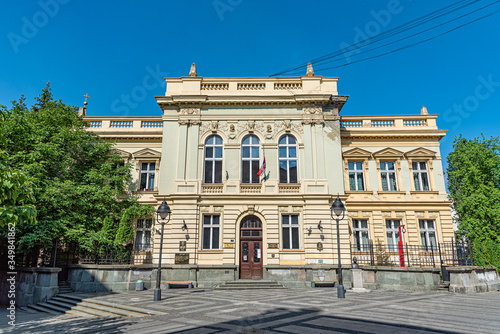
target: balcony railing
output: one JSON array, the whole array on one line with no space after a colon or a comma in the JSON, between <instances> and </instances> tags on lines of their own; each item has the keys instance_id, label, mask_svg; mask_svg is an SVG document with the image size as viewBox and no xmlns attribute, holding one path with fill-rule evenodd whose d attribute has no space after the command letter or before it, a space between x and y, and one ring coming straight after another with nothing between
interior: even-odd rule
<instances>
[{"instance_id":1,"label":"balcony railing","mask_svg":"<svg viewBox=\"0 0 500 334\"><path fill-rule=\"evenodd\" d=\"M352 131L355 130L366 130L370 129L379 131L387 129L394 130L394 129L411 130L420 128L437 129L436 122L436 115L417 115L415 116L394 116L390 117L386 116L342 116L340 122L341 129Z\"/></svg>"}]
</instances>

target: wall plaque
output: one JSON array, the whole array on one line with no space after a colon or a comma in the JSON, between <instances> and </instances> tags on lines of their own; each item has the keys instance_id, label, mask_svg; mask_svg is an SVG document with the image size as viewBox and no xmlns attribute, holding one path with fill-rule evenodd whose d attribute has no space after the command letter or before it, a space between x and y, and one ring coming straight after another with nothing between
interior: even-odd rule
<instances>
[{"instance_id":1,"label":"wall plaque","mask_svg":"<svg viewBox=\"0 0 500 334\"><path fill-rule=\"evenodd\" d=\"M234 248L234 243L225 243L224 246L224 248Z\"/></svg>"},{"instance_id":2,"label":"wall plaque","mask_svg":"<svg viewBox=\"0 0 500 334\"><path fill-rule=\"evenodd\" d=\"M186 251L186 241L180 241L179 244L179 251Z\"/></svg>"},{"instance_id":3,"label":"wall plaque","mask_svg":"<svg viewBox=\"0 0 500 334\"><path fill-rule=\"evenodd\" d=\"M278 249L278 243L268 243L268 249Z\"/></svg>"},{"instance_id":4,"label":"wall plaque","mask_svg":"<svg viewBox=\"0 0 500 334\"><path fill-rule=\"evenodd\" d=\"M189 264L189 254L187 253L176 253L175 256L175 264Z\"/></svg>"}]
</instances>

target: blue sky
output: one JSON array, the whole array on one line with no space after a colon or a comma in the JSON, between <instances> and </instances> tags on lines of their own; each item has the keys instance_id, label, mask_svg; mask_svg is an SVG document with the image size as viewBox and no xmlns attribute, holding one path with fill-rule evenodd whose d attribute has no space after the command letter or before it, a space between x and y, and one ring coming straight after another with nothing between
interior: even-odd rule
<instances>
[{"instance_id":1,"label":"blue sky","mask_svg":"<svg viewBox=\"0 0 500 334\"><path fill-rule=\"evenodd\" d=\"M457 3L472 5L386 40L384 44L402 37L406 39L390 46L352 57L350 61L380 54L439 34L499 9L499 1L413 1L409 0L359 1L271 1L243 0L175 1L104 1L43 0L10 2L4 5L0 18L0 104L8 105L24 93L30 103L47 81L51 81L54 95L71 105L82 106L85 92L90 95L88 116L153 116L161 114L153 96L164 95L163 76L178 77L188 75L190 64L196 61L199 77L243 77L268 76L372 37L376 38L399 26L443 7ZM454 136L461 133L466 137L499 135L500 112L500 14L496 14L435 39L382 57L327 70L314 63L316 75L339 77L339 94L351 95L341 115L418 114L424 104L432 114L439 114L438 127L450 130L441 142L443 159L450 151ZM473 14L412 38L407 36L489 5L490 6ZM348 59L342 55L334 65L348 65ZM123 96L136 93L127 106L122 100ZM305 75L305 66L295 74ZM361 51L381 44L374 44Z\"/></svg>"}]
</instances>

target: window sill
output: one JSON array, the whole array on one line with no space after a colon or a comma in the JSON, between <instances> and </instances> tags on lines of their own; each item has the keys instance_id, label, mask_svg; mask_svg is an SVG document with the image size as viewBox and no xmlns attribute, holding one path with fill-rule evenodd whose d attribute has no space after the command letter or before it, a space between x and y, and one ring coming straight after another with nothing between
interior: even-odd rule
<instances>
[{"instance_id":1,"label":"window sill","mask_svg":"<svg viewBox=\"0 0 500 334\"><path fill-rule=\"evenodd\" d=\"M199 252L197 253L205 253L216 254L221 253L221 254L223 253L223 249L202 249L197 251Z\"/></svg>"},{"instance_id":2,"label":"window sill","mask_svg":"<svg viewBox=\"0 0 500 334\"><path fill-rule=\"evenodd\" d=\"M283 249L278 252L283 253L291 254L290 253L294 254L292 253L301 254L305 254L305 250L299 249Z\"/></svg>"},{"instance_id":3,"label":"window sill","mask_svg":"<svg viewBox=\"0 0 500 334\"><path fill-rule=\"evenodd\" d=\"M373 191L360 190L358 191L348 190L350 191L345 191L345 194L373 194Z\"/></svg>"},{"instance_id":4,"label":"window sill","mask_svg":"<svg viewBox=\"0 0 500 334\"><path fill-rule=\"evenodd\" d=\"M439 191L410 191L410 194L429 194L438 195L439 193Z\"/></svg>"},{"instance_id":5,"label":"window sill","mask_svg":"<svg viewBox=\"0 0 500 334\"><path fill-rule=\"evenodd\" d=\"M138 191L134 191L133 193L138 194L150 194L157 195L159 193L158 190L136 190Z\"/></svg>"},{"instance_id":6,"label":"window sill","mask_svg":"<svg viewBox=\"0 0 500 334\"><path fill-rule=\"evenodd\" d=\"M405 195L406 193L406 191L400 191L394 190L396 191L377 191L377 194L382 195L388 195L392 194L401 195Z\"/></svg>"}]
</instances>

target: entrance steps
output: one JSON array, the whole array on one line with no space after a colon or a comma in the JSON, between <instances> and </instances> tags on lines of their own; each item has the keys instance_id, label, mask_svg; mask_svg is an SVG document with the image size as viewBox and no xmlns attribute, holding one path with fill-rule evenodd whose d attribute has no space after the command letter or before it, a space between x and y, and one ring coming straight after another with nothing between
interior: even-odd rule
<instances>
[{"instance_id":1,"label":"entrance steps","mask_svg":"<svg viewBox=\"0 0 500 334\"><path fill-rule=\"evenodd\" d=\"M130 306L117 304L94 298L87 298L70 294L58 294L58 295L43 303L39 303L35 305L28 305L26 308L56 315L63 314L86 317L141 317L155 315L162 315L166 313L137 308Z\"/></svg>"},{"instance_id":2,"label":"entrance steps","mask_svg":"<svg viewBox=\"0 0 500 334\"><path fill-rule=\"evenodd\" d=\"M57 293L62 294L75 292L73 290L66 281L58 281L59 292Z\"/></svg>"},{"instance_id":3,"label":"entrance steps","mask_svg":"<svg viewBox=\"0 0 500 334\"><path fill-rule=\"evenodd\" d=\"M236 280L234 281L227 281L214 288L218 290L242 290L263 289L287 289L286 287L279 283L275 281L269 280Z\"/></svg>"},{"instance_id":4,"label":"entrance steps","mask_svg":"<svg viewBox=\"0 0 500 334\"><path fill-rule=\"evenodd\" d=\"M450 282L448 281L441 281L440 285L438 289L438 291L449 291Z\"/></svg>"}]
</instances>

